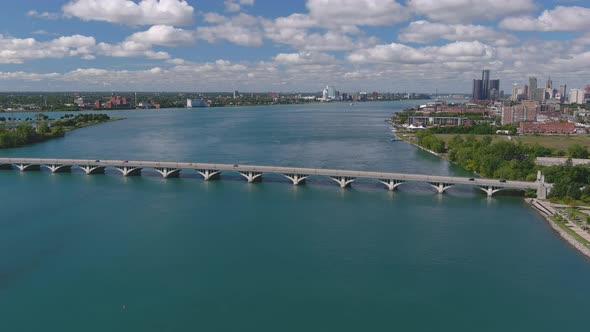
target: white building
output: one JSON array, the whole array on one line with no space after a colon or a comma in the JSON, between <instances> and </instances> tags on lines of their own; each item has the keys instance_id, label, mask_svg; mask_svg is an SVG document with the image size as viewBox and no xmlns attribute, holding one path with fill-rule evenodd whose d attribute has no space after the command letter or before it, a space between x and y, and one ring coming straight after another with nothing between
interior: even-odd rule
<instances>
[{"instance_id":1,"label":"white building","mask_svg":"<svg viewBox=\"0 0 590 332\"><path fill-rule=\"evenodd\" d=\"M583 104L584 102L584 90L580 89L571 89L570 92L569 99L569 103L578 104Z\"/></svg>"}]
</instances>

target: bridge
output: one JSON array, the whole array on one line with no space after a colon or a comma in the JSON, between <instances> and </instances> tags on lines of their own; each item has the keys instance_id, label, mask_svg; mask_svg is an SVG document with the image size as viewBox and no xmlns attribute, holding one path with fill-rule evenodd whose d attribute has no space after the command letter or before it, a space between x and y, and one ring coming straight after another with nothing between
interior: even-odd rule
<instances>
[{"instance_id":1,"label":"bridge","mask_svg":"<svg viewBox=\"0 0 590 332\"><path fill-rule=\"evenodd\" d=\"M478 188L490 197L501 190L523 190L530 189L535 190L539 199L545 199L553 185L545 182L544 176L539 172L534 182L448 176L436 176L432 175L345 170L310 168L268 166L178 162L140 161L121 160L65 159L15 158L0 158L0 169L17 169L21 171L28 171L39 170L43 167L54 173L69 172L75 167L84 171L87 175L98 174L104 174L107 168L116 169L124 176L140 176L143 169L153 169L165 178L178 177L182 171L193 170L200 174L205 181L218 179L221 173L233 172L242 175L249 183L261 181L264 174L276 174L284 176L294 185L302 185L309 177L321 177L328 178L336 182L342 188L349 187L356 179L368 179L378 181L391 191L406 182L417 182L428 183L440 194L444 193L447 189L455 185L465 185Z\"/></svg>"}]
</instances>

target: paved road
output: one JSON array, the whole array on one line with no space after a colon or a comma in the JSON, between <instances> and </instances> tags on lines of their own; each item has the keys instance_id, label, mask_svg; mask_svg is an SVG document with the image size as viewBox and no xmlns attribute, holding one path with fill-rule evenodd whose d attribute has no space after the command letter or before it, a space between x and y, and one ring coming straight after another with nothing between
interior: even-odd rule
<instances>
[{"instance_id":1,"label":"paved road","mask_svg":"<svg viewBox=\"0 0 590 332\"><path fill-rule=\"evenodd\" d=\"M455 184L462 184L486 187L490 186L513 189L537 189L540 185L536 182L514 181L507 181L503 182L497 179L475 178L444 176L438 176L422 174L415 174L380 172L370 172L364 171L290 167L247 165L179 162L108 160L78 159L50 159L28 158L0 158L0 164L24 164L84 166L88 165L117 167L150 168L189 169L244 172L288 174L295 174L311 176L345 177L356 178L421 182Z\"/></svg>"}]
</instances>

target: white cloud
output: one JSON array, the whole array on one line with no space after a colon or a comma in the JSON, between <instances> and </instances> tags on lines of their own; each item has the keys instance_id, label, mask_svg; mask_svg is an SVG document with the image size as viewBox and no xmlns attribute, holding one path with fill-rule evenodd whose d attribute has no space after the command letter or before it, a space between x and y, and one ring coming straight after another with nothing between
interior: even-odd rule
<instances>
[{"instance_id":1,"label":"white cloud","mask_svg":"<svg viewBox=\"0 0 590 332\"><path fill-rule=\"evenodd\" d=\"M574 41L574 44L581 45L590 45L590 33L586 33L578 38Z\"/></svg>"},{"instance_id":2,"label":"white cloud","mask_svg":"<svg viewBox=\"0 0 590 332\"><path fill-rule=\"evenodd\" d=\"M150 44L142 43L130 40L126 40L118 44L100 43L96 46L96 54L112 57L144 57L152 59L162 60L170 58L170 55L166 52L157 52L153 50Z\"/></svg>"},{"instance_id":3,"label":"white cloud","mask_svg":"<svg viewBox=\"0 0 590 332\"><path fill-rule=\"evenodd\" d=\"M387 25L406 21L409 17L409 11L394 0L308 0L306 5L309 10L309 15L320 24L326 26L351 25L367 25L371 26L382 25Z\"/></svg>"},{"instance_id":4,"label":"white cloud","mask_svg":"<svg viewBox=\"0 0 590 332\"><path fill-rule=\"evenodd\" d=\"M135 33L128 37L127 40L150 45L176 46L181 45L188 45L193 43L195 38L192 31L180 29L165 25L154 25L146 31Z\"/></svg>"},{"instance_id":5,"label":"white cloud","mask_svg":"<svg viewBox=\"0 0 590 332\"><path fill-rule=\"evenodd\" d=\"M470 22L474 20L492 20L507 16L528 13L535 10L536 6L533 0L431 0L408 0L408 6L415 12L428 17L432 20L453 23L461 23Z\"/></svg>"},{"instance_id":6,"label":"white cloud","mask_svg":"<svg viewBox=\"0 0 590 332\"><path fill-rule=\"evenodd\" d=\"M383 45L377 45L373 47L352 52L347 57L350 62L362 64L374 63L389 64L397 63L406 64L443 64L449 62L466 62L485 61L491 59L494 53L494 49L492 47L477 41L470 42L456 42L441 46L431 46L419 48L415 48L402 44L394 43Z\"/></svg>"},{"instance_id":7,"label":"white cloud","mask_svg":"<svg viewBox=\"0 0 590 332\"><path fill-rule=\"evenodd\" d=\"M74 0L63 6L63 11L65 15L73 16L88 21L93 20L132 25L150 25L154 24L175 25L192 25L194 8L188 4L186 0L142 0L137 3L130 0Z\"/></svg>"},{"instance_id":8,"label":"white cloud","mask_svg":"<svg viewBox=\"0 0 590 332\"><path fill-rule=\"evenodd\" d=\"M333 64L337 62L336 58L332 55L324 53L312 52L300 52L298 53L280 53L274 57L274 61L279 64L290 65L322 65Z\"/></svg>"},{"instance_id":9,"label":"white cloud","mask_svg":"<svg viewBox=\"0 0 590 332\"><path fill-rule=\"evenodd\" d=\"M44 42L40 42L32 38L27 38L23 39L8 37L0 35L0 63L9 64L19 64L29 60L48 58L60 58L74 56L82 56L91 53L92 49L96 42L93 37L79 35L65 36Z\"/></svg>"},{"instance_id":10,"label":"white cloud","mask_svg":"<svg viewBox=\"0 0 590 332\"><path fill-rule=\"evenodd\" d=\"M507 18L500 22L500 26L504 28L513 30L536 31L587 31L590 27L590 8L575 6L568 7L562 6L558 6L551 10L545 10L537 17L528 16L512 17Z\"/></svg>"},{"instance_id":11,"label":"white cloud","mask_svg":"<svg viewBox=\"0 0 590 332\"><path fill-rule=\"evenodd\" d=\"M227 19L221 24L209 26L202 26L197 28L196 33L198 39L206 40L211 43L221 40L225 40L243 46L261 46L263 43L263 35L260 24L260 19L251 15L240 13L240 14Z\"/></svg>"},{"instance_id":12,"label":"white cloud","mask_svg":"<svg viewBox=\"0 0 590 332\"><path fill-rule=\"evenodd\" d=\"M479 25L448 24L440 23L434 23L422 20L413 22L399 33L399 40L403 42L424 43L431 43L441 39L453 41L486 41L496 45L515 45L519 39L512 35L505 33L501 33L490 27Z\"/></svg>"},{"instance_id":13,"label":"white cloud","mask_svg":"<svg viewBox=\"0 0 590 332\"><path fill-rule=\"evenodd\" d=\"M203 16L203 20L207 23L216 24L222 23L226 21L227 21L227 17L224 16L217 13L211 12L207 13L206 12Z\"/></svg>"},{"instance_id":14,"label":"white cloud","mask_svg":"<svg viewBox=\"0 0 590 332\"><path fill-rule=\"evenodd\" d=\"M241 10L242 6L246 5L253 6L254 4L254 0L224 0L225 10L229 12L237 12Z\"/></svg>"},{"instance_id":15,"label":"white cloud","mask_svg":"<svg viewBox=\"0 0 590 332\"><path fill-rule=\"evenodd\" d=\"M60 13L40 12L36 10L31 10L27 12L27 16L32 17L48 19L57 19L61 17L61 15Z\"/></svg>"}]
</instances>

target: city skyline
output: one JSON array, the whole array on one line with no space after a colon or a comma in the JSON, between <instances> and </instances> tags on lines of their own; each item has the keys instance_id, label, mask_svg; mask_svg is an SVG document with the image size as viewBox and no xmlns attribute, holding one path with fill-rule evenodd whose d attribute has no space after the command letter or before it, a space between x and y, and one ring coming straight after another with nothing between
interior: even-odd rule
<instances>
[{"instance_id":1,"label":"city skyline","mask_svg":"<svg viewBox=\"0 0 590 332\"><path fill-rule=\"evenodd\" d=\"M480 77L483 67L503 83L500 89L509 95L513 82L523 86L529 77L538 77L541 87L548 76L572 89L585 87L590 70L590 12L590 8L583 1L481 0L476 7L466 0L355 0L312 0L282 3L265 0L188 1L175 0L73 0L38 2L32 1L12 1L3 12L4 30L0 34L0 91L114 91L118 90L157 91L320 91L327 85L336 86L342 91L385 91L470 93L473 78Z\"/></svg>"}]
</instances>

